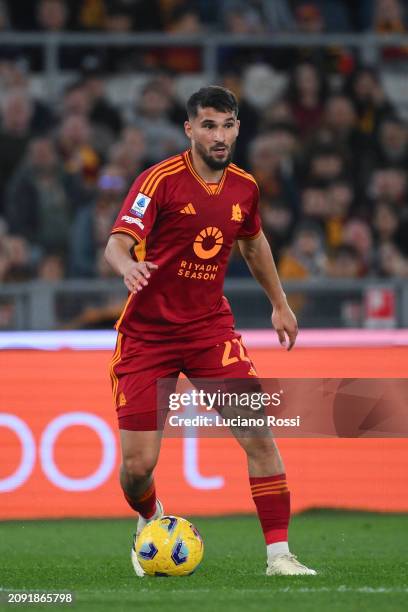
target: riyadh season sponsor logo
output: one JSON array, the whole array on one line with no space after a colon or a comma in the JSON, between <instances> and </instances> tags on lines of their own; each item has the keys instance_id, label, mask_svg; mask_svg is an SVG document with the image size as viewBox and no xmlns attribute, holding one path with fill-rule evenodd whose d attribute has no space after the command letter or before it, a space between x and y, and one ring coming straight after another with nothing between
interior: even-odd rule
<instances>
[{"instance_id":1,"label":"riyadh season sponsor logo","mask_svg":"<svg viewBox=\"0 0 408 612\"><path fill-rule=\"evenodd\" d=\"M125 215L121 217L121 221L122 220L129 224L135 224L139 226L142 230L144 229L144 225L140 219L128 216L129 215Z\"/></svg>"},{"instance_id":2,"label":"riyadh season sponsor logo","mask_svg":"<svg viewBox=\"0 0 408 612\"><path fill-rule=\"evenodd\" d=\"M134 201L131 208L131 212L142 218L144 215L151 200L151 198L140 192L139 192Z\"/></svg>"}]
</instances>

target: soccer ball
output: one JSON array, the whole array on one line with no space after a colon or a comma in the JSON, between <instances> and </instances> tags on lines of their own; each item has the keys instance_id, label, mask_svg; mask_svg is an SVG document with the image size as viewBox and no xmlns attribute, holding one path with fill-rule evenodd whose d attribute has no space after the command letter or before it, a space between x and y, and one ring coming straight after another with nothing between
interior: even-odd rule
<instances>
[{"instance_id":1,"label":"soccer ball","mask_svg":"<svg viewBox=\"0 0 408 612\"><path fill-rule=\"evenodd\" d=\"M143 529L137 538L136 545L136 554L140 564L147 575L154 576L184 576L192 574L202 560L204 549L203 541L196 527L184 518L167 515L148 523Z\"/></svg>"}]
</instances>

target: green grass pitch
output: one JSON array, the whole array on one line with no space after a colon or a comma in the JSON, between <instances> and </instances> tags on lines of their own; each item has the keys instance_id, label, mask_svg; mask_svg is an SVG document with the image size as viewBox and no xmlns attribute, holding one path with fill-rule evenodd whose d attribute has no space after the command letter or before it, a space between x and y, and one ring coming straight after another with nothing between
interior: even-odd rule
<instances>
[{"instance_id":1,"label":"green grass pitch","mask_svg":"<svg viewBox=\"0 0 408 612\"><path fill-rule=\"evenodd\" d=\"M34 605L17 606L26 609L66 609L86 611L183 611L196 610L205 612L268 611L324 612L329 611L396 611L408 609L408 515L394 515L329 511L314 511L293 517L290 535L293 550L301 560L320 571L318 577L266 577L263 540L255 516L192 519L202 533L205 544L204 562L193 576L182 578L138 578L134 575L129 556L134 521L125 520L81 520L6 522L0 523L0 584L3 599L6 590L73 591L77 600L72 606ZM2 603L0 608L9 610L18 607Z\"/></svg>"}]
</instances>

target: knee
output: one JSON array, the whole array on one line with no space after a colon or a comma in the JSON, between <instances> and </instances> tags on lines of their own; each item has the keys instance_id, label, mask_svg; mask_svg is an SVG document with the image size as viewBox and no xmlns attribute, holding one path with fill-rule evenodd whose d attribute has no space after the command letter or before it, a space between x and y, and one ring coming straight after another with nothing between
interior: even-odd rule
<instances>
[{"instance_id":1,"label":"knee","mask_svg":"<svg viewBox=\"0 0 408 612\"><path fill-rule=\"evenodd\" d=\"M121 471L126 478L135 481L144 480L152 474L156 464L156 458L148 455L141 456L134 456L124 457L122 462Z\"/></svg>"}]
</instances>

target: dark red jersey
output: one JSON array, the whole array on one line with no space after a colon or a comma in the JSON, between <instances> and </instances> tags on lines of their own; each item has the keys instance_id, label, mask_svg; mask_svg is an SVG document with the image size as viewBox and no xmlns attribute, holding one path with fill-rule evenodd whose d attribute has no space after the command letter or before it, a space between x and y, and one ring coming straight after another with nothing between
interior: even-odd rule
<instances>
[{"instance_id":1,"label":"dark red jersey","mask_svg":"<svg viewBox=\"0 0 408 612\"><path fill-rule=\"evenodd\" d=\"M253 177L232 163L226 168L219 183L214 185L208 184L196 173L192 165L189 151L164 161L146 170L136 179L127 196L111 233L127 233L137 241L134 257L156 263L160 267L152 273L148 286L135 294L130 294L123 312L115 327L124 334L144 340L162 340L174 337L191 341L214 339L222 340L230 331L234 323L229 305L223 294L223 284L229 255L235 239L250 239L258 236L261 228L258 206L258 187Z\"/></svg>"}]
</instances>

